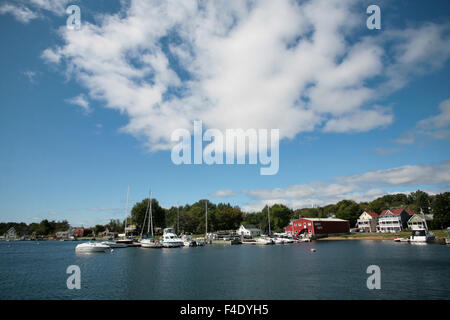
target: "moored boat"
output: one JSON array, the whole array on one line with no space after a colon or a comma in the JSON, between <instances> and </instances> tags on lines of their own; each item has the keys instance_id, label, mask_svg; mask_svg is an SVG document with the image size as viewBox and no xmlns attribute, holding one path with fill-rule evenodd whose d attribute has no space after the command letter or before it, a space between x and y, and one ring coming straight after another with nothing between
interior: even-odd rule
<instances>
[{"instance_id":1,"label":"moored boat","mask_svg":"<svg viewBox=\"0 0 450 320\"><path fill-rule=\"evenodd\" d=\"M417 242L422 243L431 242L435 240L435 235L432 233L430 233L423 229L424 230L414 230L412 233L412 234L409 239L409 242L414 243L412 242Z\"/></svg>"},{"instance_id":2,"label":"moored boat","mask_svg":"<svg viewBox=\"0 0 450 320\"><path fill-rule=\"evenodd\" d=\"M93 242L87 242L85 243L79 244L75 247L75 251L81 253L101 252L105 252L108 248L109 250L111 248L107 245L101 243Z\"/></svg>"},{"instance_id":3,"label":"moored boat","mask_svg":"<svg viewBox=\"0 0 450 320\"><path fill-rule=\"evenodd\" d=\"M171 248L184 246L184 244L183 240L178 237L175 233L173 228L165 228L163 232L163 239L162 243L165 248Z\"/></svg>"},{"instance_id":4,"label":"moored boat","mask_svg":"<svg viewBox=\"0 0 450 320\"><path fill-rule=\"evenodd\" d=\"M128 244L124 243L119 243L112 241L102 241L101 243L108 246L108 247L113 248L123 248L128 247Z\"/></svg>"},{"instance_id":5,"label":"moored boat","mask_svg":"<svg viewBox=\"0 0 450 320\"><path fill-rule=\"evenodd\" d=\"M262 237L255 239L255 243L258 244L263 245L267 245L274 244L274 242L271 238L267 237Z\"/></svg>"}]
</instances>

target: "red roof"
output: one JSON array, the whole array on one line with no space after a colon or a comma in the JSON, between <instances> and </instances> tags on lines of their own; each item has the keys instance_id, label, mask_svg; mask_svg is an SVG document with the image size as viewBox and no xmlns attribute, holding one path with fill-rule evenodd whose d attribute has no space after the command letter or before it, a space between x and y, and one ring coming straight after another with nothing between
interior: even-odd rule
<instances>
[{"instance_id":1,"label":"red roof","mask_svg":"<svg viewBox=\"0 0 450 320\"><path fill-rule=\"evenodd\" d=\"M373 217L378 217L378 214L374 212L370 211L365 211L366 213Z\"/></svg>"},{"instance_id":2,"label":"red roof","mask_svg":"<svg viewBox=\"0 0 450 320\"><path fill-rule=\"evenodd\" d=\"M415 214L411 211L403 209L391 209L387 210L383 210L380 215L381 216L385 216L387 211L393 212L391 213L394 215L399 215L404 211L411 215L413 215Z\"/></svg>"}]
</instances>

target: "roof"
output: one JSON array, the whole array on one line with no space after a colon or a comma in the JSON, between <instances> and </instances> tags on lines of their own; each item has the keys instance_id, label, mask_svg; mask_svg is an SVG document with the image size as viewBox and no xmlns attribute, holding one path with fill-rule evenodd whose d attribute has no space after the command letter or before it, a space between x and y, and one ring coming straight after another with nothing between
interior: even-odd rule
<instances>
[{"instance_id":1,"label":"roof","mask_svg":"<svg viewBox=\"0 0 450 320\"><path fill-rule=\"evenodd\" d=\"M346 220L336 218L301 218L303 219L313 221L334 221L339 222L348 221Z\"/></svg>"},{"instance_id":2,"label":"roof","mask_svg":"<svg viewBox=\"0 0 450 320\"><path fill-rule=\"evenodd\" d=\"M250 230L256 230L260 231L259 230L256 226L249 224L244 224L242 225L245 229Z\"/></svg>"},{"instance_id":3,"label":"roof","mask_svg":"<svg viewBox=\"0 0 450 320\"><path fill-rule=\"evenodd\" d=\"M401 208L399 209L391 209L383 210L380 215L381 216L385 216L387 212L388 211L392 212L393 215L399 215L404 211L411 215L415 215L414 214L412 211Z\"/></svg>"},{"instance_id":4,"label":"roof","mask_svg":"<svg viewBox=\"0 0 450 320\"><path fill-rule=\"evenodd\" d=\"M366 213L373 217L378 217L378 214L374 212L370 211L365 211L365 213Z\"/></svg>"}]
</instances>

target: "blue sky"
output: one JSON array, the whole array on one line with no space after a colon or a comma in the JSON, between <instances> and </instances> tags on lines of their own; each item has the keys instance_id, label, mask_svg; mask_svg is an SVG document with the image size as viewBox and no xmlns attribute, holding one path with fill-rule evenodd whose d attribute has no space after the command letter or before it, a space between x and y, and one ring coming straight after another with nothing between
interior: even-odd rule
<instances>
[{"instance_id":1,"label":"blue sky","mask_svg":"<svg viewBox=\"0 0 450 320\"><path fill-rule=\"evenodd\" d=\"M0 6L1 51L0 102L0 221L38 221L42 219L67 219L74 225L105 223L111 218L125 218L126 186L130 185L130 206L145 197L150 187L162 206L191 203L204 198L238 205L249 211L260 209L264 204L279 202L294 208L332 203L344 198L366 201L391 192L409 192L420 188L433 193L448 191L450 182L449 148L450 112L449 71L450 44L449 23L450 6L448 1L434 1L426 6L420 1L378 2L382 16L382 30L368 30L365 26L367 1L328 1L276 2L258 1L247 7L244 2L207 2L200 8L188 1L183 7L175 2L111 1L36 1L5 1ZM176 127L191 130L194 119L202 119L207 128L281 128L279 168L277 175L260 176L258 165L173 165L170 156L170 134ZM78 4L81 10L82 30L67 30L65 9L69 4ZM286 39L297 39L293 50L286 49Z\"/></svg>"}]
</instances>

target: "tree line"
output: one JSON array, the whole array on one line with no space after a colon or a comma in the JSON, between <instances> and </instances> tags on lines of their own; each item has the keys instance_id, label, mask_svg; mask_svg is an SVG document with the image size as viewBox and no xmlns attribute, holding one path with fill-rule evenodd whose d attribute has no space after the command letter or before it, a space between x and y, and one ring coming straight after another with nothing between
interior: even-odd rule
<instances>
[{"instance_id":1,"label":"tree line","mask_svg":"<svg viewBox=\"0 0 450 320\"><path fill-rule=\"evenodd\" d=\"M270 206L270 224L267 205L259 212L250 213L242 211L240 207L225 203L213 203L206 199L200 200L195 203L177 207L173 206L168 209L161 207L157 199L152 199L153 227L160 229L167 227L174 227L178 233L204 234L206 228L205 205L208 209L208 233L220 230L237 230L241 224L252 224L266 233L270 230L274 232L282 232L291 220L303 217L318 218L325 218L331 216L342 219L349 220L350 226L354 227L360 214L365 211L372 211L379 214L385 209L396 208L404 208L416 213L433 214L434 218L432 222L431 229L443 229L450 226L450 192L432 195L420 190L409 194L410 195L400 194L385 195L370 202L356 202L352 200L342 200L337 203L315 208L305 208L293 210L282 204L277 204ZM0 223L0 235L6 233L9 228L14 227L18 234L50 235L60 231L66 231L70 226L66 220L60 222L44 220L39 223L32 223L28 225L24 223ZM150 199L146 198L134 205L131 211L131 215L126 219L127 225L136 225L136 234L147 233L148 227L148 218L144 221L145 216L148 209ZM107 229L112 232L124 233L125 220L111 219L107 225L97 225L90 229L96 234Z\"/></svg>"}]
</instances>

